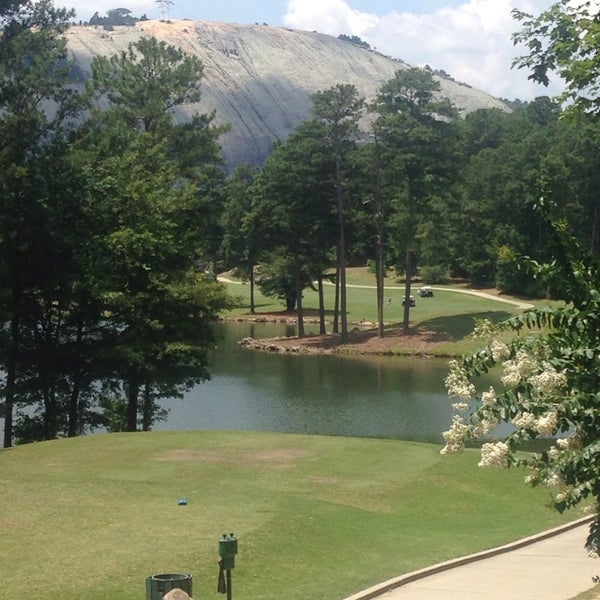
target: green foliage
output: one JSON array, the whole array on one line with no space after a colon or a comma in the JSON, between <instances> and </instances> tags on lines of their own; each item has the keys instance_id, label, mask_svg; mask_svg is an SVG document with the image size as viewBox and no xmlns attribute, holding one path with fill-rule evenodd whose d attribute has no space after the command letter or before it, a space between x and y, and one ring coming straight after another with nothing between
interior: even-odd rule
<instances>
[{"instance_id":1,"label":"green foliage","mask_svg":"<svg viewBox=\"0 0 600 600\"><path fill-rule=\"evenodd\" d=\"M9 15L13 10L17 9L20 5L24 4L25 0L0 0L0 15L2 16Z\"/></svg>"},{"instance_id":2,"label":"green foliage","mask_svg":"<svg viewBox=\"0 0 600 600\"><path fill-rule=\"evenodd\" d=\"M528 297L542 297L545 291L541 283L532 276L532 271L525 266L521 257L516 255L514 251L507 246L501 246L498 250L498 256L496 260L496 275L495 284L498 289L504 293L521 295Z\"/></svg>"},{"instance_id":3,"label":"green foliage","mask_svg":"<svg viewBox=\"0 0 600 600\"><path fill-rule=\"evenodd\" d=\"M104 17L100 17L98 12L95 12L93 16L90 18L89 25L96 26L101 25L106 29L110 29L115 26L134 26L139 20L147 20L143 17L139 19L131 15L131 11L125 8L118 8L107 11L106 16Z\"/></svg>"},{"instance_id":4,"label":"green foliage","mask_svg":"<svg viewBox=\"0 0 600 600\"><path fill-rule=\"evenodd\" d=\"M549 84L551 73L556 72L566 83L566 89L562 96L563 102L572 102L573 106L584 111L600 112L600 32L599 9L595 2L572 3L567 0L560 0L536 17L519 10L513 10L513 16L522 23L522 30L513 35L514 43L525 44L528 53L514 61L517 66L531 71L529 78L545 85Z\"/></svg>"},{"instance_id":5,"label":"green foliage","mask_svg":"<svg viewBox=\"0 0 600 600\"><path fill-rule=\"evenodd\" d=\"M424 283L431 284L442 284L447 282L447 273L446 269L442 266L438 265L424 265L420 267L419 272Z\"/></svg>"},{"instance_id":6,"label":"green foliage","mask_svg":"<svg viewBox=\"0 0 600 600\"><path fill-rule=\"evenodd\" d=\"M506 322L502 328L519 334L509 343L497 341L494 327L487 327L478 334L491 340L486 348L453 365L446 382L457 413L450 429L445 435L447 452L459 450L467 439L485 439L480 466L516 466L529 468L528 480L533 486L542 485L552 490L554 507L561 512L587 500L594 501L597 518L588 539L588 546L595 552L600 551L599 520L600 478L600 432L597 360L600 350L599 324L600 300L597 258L582 251L560 224L553 223L550 209L544 204L545 214L550 223L553 254L557 258L551 269L553 279L557 279L569 302L566 306L531 310ZM502 389L477 390L471 380L500 366ZM533 454L517 453L523 444L539 438L547 440L546 450ZM495 430L502 421L514 425L510 433L502 435ZM548 278L549 269L538 265L538 271ZM476 396L478 402L470 404L471 396Z\"/></svg>"},{"instance_id":7,"label":"green foliage","mask_svg":"<svg viewBox=\"0 0 600 600\"><path fill-rule=\"evenodd\" d=\"M396 71L395 77L382 86L369 110L378 114L373 128L376 152L375 160L377 184L376 193L377 203L376 222L382 223L376 234L379 240L385 238L387 250L395 264L403 266L407 281L404 316L404 329L409 330L410 308L409 298L412 276L420 244L424 261L433 264L445 262L442 258L446 253L443 234L444 228L439 226L436 213L442 205L439 199L446 196L448 187L456 177L460 163L457 129L455 124L456 112L449 102L436 100L435 95L439 90L439 84L429 71L413 68ZM384 252L380 249L380 264L384 261Z\"/></svg>"},{"instance_id":8,"label":"green foliage","mask_svg":"<svg viewBox=\"0 0 600 600\"><path fill-rule=\"evenodd\" d=\"M374 275L376 274L377 268L375 261L371 259L370 258L367 262L367 266L369 273L373 274Z\"/></svg>"},{"instance_id":9,"label":"green foliage","mask_svg":"<svg viewBox=\"0 0 600 600\"><path fill-rule=\"evenodd\" d=\"M344 34L340 34L337 39L351 43L354 45L367 49L371 48L369 44L356 35L349 36Z\"/></svg>"},{"instance_id":10,"label":"green foliage","mask_svg":"<svg viewBox=\"0 0 600 600\"><path fill-rule=\"evenodd\" d=\"M162 128L173 127L171 109L181 104L198 102L201 95L201 82L203 67L199 59L187 55L180 49L150 37L130 44L127 51L111 57L95 57L92 66L91 92L97 97L106 96L112 108L107 111L104 105L97 115L106 118L114 111L118 111L119 115L131 129L160 132Z\"/></svg>"},{"instance_id":11,"label":"green foliage","mask_svg":"<svg viewBox=\"0 0 600 600\"><path fill-rule=\"evenodd\" d=\"M289 312L296 310L298 298L294 276L294 266L293 259L287 251L283 248L279 248L270 253L264 255L264 259L260 267L257 279L258 287L264 295L280 299L285 302L285 310ZM310 281L305 273L302 279L303 287L307 286Z\"/></svg>"},{"instance_id":12,"label":"green foliage","mask_svg":"<svg viewBox=\"0 0 600 600\"><path fill-rule=\"evenodd\" d=\"M457 189L455 210L447 214L449 219L450 267L454 273L488 285L497 284L514 293L531 294L536 291L536 284L528 272L513 267L498 250L507 247L513 255L526 255L540 261L548 259L545 232L534 210L539 195L540 181L544 179L552 180L552 188L564 187L564 156L558 157L557 137L566 125L558 120L557 105L546 98L540 98L510 115L501 115L494 111L482 111L466 119L464 134L471 152Z\"/></svg>"},{"instance_id":13,"label":"green foliage","mask_svg":"<svg viewBox=\"0 0 600 600\"><path fill-rule=\"evenodd\" d=\"M155 400L164 395L174 396L207 377L207 353L213 343L209 326L228 301L222 286L196 268L211 246L216 214L200 208L210 205L214 212L222 177L216 139L222 129L212 127L212 116L198 115L187 125L174 124L171 110L182 102L198 100L202 65L179 50L148 38L132 45L127 53L95 62L85 96L79 97L70 81L71 65L64 60L65 48L61 37L63 12L53 13L50 3L41 2L16 15L0 39L0 132L5 143L0 154L0 222L11 235L0 237L0 313L6 325L2 356L7 377L5 411L5 446L12 444L14 407L30 406L28 416L17 421L15 432L20 441L78 435L100 424L97 407L108 381L117 406L126 397L128 429L149 428L161 415ZM57 111L46 111L44 103L55 102ZM87 107L89 119L74 118ZM103 110L96 103L102 96Z\"/></svg>"},{"instance_id":14,"label":"green foliage","mask_svg":"<svg viewBox=\"0 0 600 600\"><path fill-rule=\"evenodd\" d=\"M286 299L287 310L298 309L299 333L302 336L302 298L303 290L322 275L329 262L328 257L335 231L333 164L327 154L327 147L324 141L326 130L322 125L313 121L307 121L298 128L285 144L277 145L255 181L252 211L252 218L260 234L263 253L259 286L264 293ZM281 269L288 272L277 272Z\"/></svg>"}]
</instances>

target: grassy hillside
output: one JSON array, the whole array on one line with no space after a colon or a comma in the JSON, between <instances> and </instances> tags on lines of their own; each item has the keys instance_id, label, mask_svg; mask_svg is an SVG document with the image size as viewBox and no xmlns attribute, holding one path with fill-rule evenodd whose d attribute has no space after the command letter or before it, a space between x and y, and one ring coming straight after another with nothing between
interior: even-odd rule
<instances>
[{"instance_id":1,"label":"grassy hillside","mask_svg":"<svg viewBox=\"0 0 600 600\"><path fill-rule=\"evenodd\" d=\"M235 595L250 600L286 597L290 600L339 599L377 582L438 561L490 547L550 527L579 514L561 517L546 507L547 491L526 487L521 472L477 469L477 453L441 458L437 446L382 440L256 433L174 432L100 435L28 445L0 451L0 530L1 534L0 571L3 598L137 600L145 597L145 577L153 574L178 572L194 574L194 597L203 599L216 593L217 541L223 532L234 532L239 538L240 551L233 576ZM189 502L185 507L177 503L182 497Z\"/></svg>"},{"instance_id":2,"label":"grassy hillside","mask_svg":"<svg viewBox=\"0 0 600 600\"><path fill-rule=\"evenodd\" d=\"M430 298L419 298L417 292L420 283L415 283L413 295L417 305L410 311L411 331L440 334L447 342L429 349L428 354L441 356L460 355L478 349L481 345L481 340L464 339L472 332L476 319L488 319L499 322L523 311L524 307L532 305L526 300L500 295L494 290L484 292L467 288L464 284L434 286L434 296ZM361 266L348 269L348 318L353 327L360 324L362 328L369 327L376 329L377 315L377 305L374 275ZM389 333L403 322L404 283L388 276L385 283L384 319ZM224 315L230 318L249 316L249 285L225 274L228 292L235 300L234 307ZM255 302L257 314L279 312L285 310L282 301L264 296L255 287ZM305 289L303 301L307 320L318 315L318 296L315 290ZM325 286L325 305L328 310L327 318L333 320L334 286ZM534 304L548 304L550 301L538 301ZM398 353L402 353L402 348L398 348ZM318 330L314 325L313 333ZM311 331L309 324L306 328Z\"/></svg>"}]
</instances>

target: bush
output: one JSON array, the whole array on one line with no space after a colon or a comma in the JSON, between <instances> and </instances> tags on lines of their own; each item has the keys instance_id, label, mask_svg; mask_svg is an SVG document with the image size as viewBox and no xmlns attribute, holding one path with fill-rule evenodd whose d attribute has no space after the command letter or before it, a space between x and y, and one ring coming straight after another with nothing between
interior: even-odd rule
<instances>
[{"instance_id":1,"label":"bush","mask_svg":"<svg viewBox=\"0 0 600 600\"><path fill-rule=\"evenodd\" d=\"M439 265L428 265L420 268L419 272L424 283L429 284L444 284L447 280L447 271L443 266Z\"/></svg>"},{"instance_id":2,"label":"bush","mask_svg":"<svg viewBox=\"0 0 600 600\"><path fill-rule=\"evenodd\" d=\"M496 265L496 286L501 292L505 293L530 297L543 297L544 293L544 289L540 284L528 270L524 269L518 256L508 246L501 246L498 251L498 255Z\"/></svg>"}]
</instances>

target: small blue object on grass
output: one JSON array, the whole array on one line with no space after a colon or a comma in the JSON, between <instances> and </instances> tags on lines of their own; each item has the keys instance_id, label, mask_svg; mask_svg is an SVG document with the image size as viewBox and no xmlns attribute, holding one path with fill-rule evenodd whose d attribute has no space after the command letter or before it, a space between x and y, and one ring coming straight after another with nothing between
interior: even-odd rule
<instances>
[{"instance_id":1,"label":"small blue object on grass","mask_svg":"<svg viewBox=\"0 0 600 600\"><path fill-rule=\"evenodd\" d=\"M183 499L179 499L178 504L178 505L182 506L187 505L187 500L182 498Z\"/></svg>"}]
</instances>

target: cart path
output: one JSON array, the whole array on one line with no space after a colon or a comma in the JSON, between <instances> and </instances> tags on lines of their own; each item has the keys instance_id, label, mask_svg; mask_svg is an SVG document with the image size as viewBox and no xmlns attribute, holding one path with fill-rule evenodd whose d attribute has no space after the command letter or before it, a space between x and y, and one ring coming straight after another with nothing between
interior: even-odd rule
<instances>
[{"instance_id":1,"label":"cart path","mask_svg":"<svg viewBox=\"0 0 600 600\"><path fill-rule=\"evenodd\" d=\"M506 298L492 294L475 290L471 290L455 288L428 286L434 291L444 291L476 296L487 299L508 304L516 307L520 309L525 310L534 308L533 304L517 300ZM370 289L376 289L376 286L368 285L347 284L347 288ZM224 277L218 276L218 280L222 282L240 285L245 285L242 281L235 281ZM405 286L385 286L385 290L405 290ZM335 285L332 283L328 282L324 282L325 285Z\"/></svg>"},{"instance_id":2,"label":"cart path","mask_svg":"<svg viewBox=\"0 0 600 600\"><path fill-rule=\"evenodd\" d=\"M600 567L597 560L590 558L584 546L590 527L591 518L583 518L563 526L493 549L436 565L395 578L353 595L345 600L497 600L568 600L594 586L594 577L598 575Z\"/></svg>"}]
</instances>

